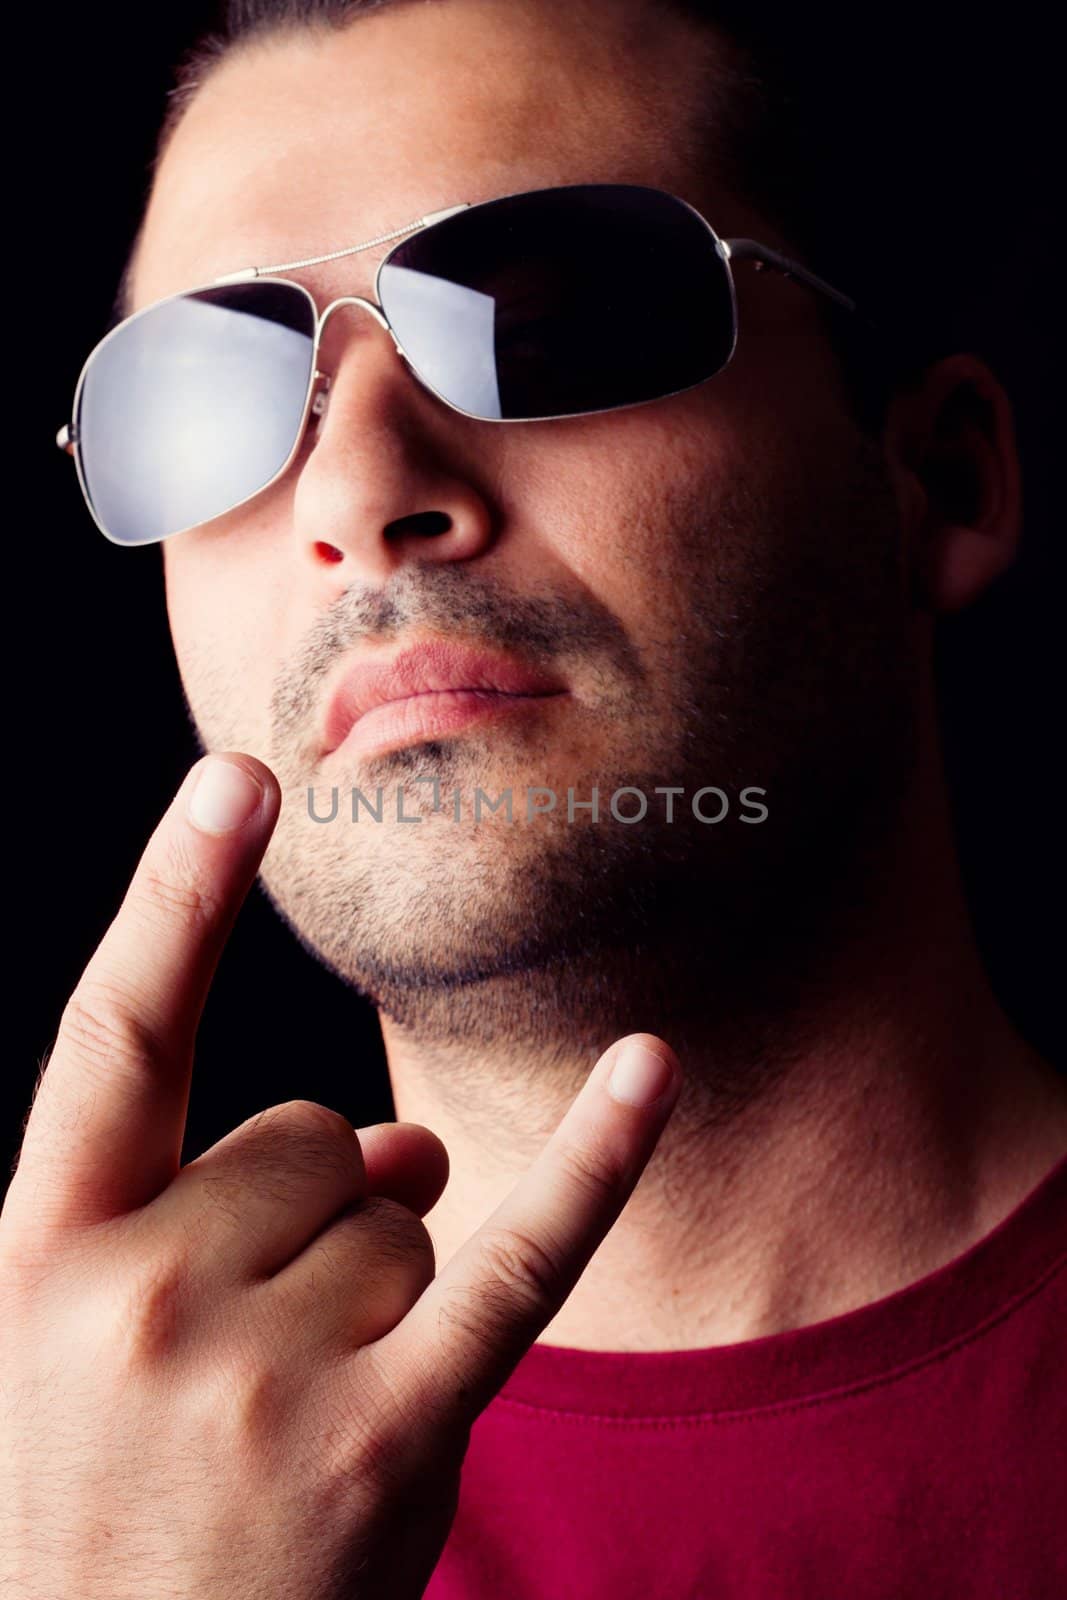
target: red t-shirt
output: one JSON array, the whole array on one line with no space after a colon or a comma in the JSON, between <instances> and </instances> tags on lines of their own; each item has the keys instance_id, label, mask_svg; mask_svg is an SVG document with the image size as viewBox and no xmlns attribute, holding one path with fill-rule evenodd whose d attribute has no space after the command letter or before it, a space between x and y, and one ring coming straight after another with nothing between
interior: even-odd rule
<instances>
[{"instance_id":1,"label":"red t-shirt","mask_svg":"<svg viewBox=\"0 0 1067 1600\"><path fill-rule=\"evenodd\" d=\"M1067 1157L990 1234L956 1259L902 1291L848 1313L793 1331L703 1350L655 1353L590 1352L534 1344L473 1428L454 1527L425 1594L431 1600L897 1600L1067 1600Z\"/></svg>"}]
</instances>

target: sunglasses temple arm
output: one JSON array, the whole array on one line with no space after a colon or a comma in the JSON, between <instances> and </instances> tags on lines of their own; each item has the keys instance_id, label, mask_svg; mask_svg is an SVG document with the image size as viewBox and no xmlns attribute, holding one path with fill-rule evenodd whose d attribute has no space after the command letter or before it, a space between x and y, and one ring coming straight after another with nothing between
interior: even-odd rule
<instances>
[{"instance_id":1,"label":"sunglasses temple arm","mask_svg":"<svg viewBox=\"0 0 1067 1600\"><path fill-rule=\"evenodd\" d=\"M787 277L793 279L830 298L847 310L855 312L857 308L855 301L798 263L766 246L750 239L736 238L722 241L730 260L753 260L760 267L769 267Z\"/></svg>"}]
</instances>

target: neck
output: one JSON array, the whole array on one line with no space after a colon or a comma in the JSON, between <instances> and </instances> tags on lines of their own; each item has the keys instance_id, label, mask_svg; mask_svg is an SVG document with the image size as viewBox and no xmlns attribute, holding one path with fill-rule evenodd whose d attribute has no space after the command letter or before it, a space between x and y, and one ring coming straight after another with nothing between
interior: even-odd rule
<instances>
[{"instance_id":1,"label":"neck","mask_svg":"<svg viewBox=\"0 0 1067 1600\"><path fill-rule=\"evenodd\" d=\"M425 1220L440 1268L500 1203L552 1132L602 1049L623 1033L647 1029L675 1047L687 1078L682 1097L635 1192L541 1342L591 1350L669 1350L738 1342L825 1320L895 1292L953 1259L998 1224L1067 1152L1067 1086L1012 1028L990 990L971 936L952 842L949 810L931 733L891 838L848 888L849 915L838 906L816 921L800 918L759 956L728 967L690 936L638 952L597 953L588 963L506 979L510 991L445 997L451 1019L442 1044L381 1017L398 1120L424 1123L442 1138L450 1154L450 1183ZM471 1043L456 1044L458 1005ZM590 1012L591 983L601 1003Z\"/></svg>"}]
</instances>

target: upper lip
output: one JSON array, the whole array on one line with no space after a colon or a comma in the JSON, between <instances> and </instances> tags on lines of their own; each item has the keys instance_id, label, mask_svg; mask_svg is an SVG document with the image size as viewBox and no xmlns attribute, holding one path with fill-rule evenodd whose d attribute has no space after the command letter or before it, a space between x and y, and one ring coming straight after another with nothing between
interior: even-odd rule
<instances>
[{"instance_id":1,"label":"upper lip","mask_svg":"<svg viewBox=\"0 0 1067 1600\"><path fill-rule=\"evenodd\" d=\"M374 654L351 664L328 697L322 732L322 754L327 754L340 745L353 725L367 712L376 706L426 692L471 689L518 695L549 695L566 691L561 681L508 656L485 647L463 646L440 638L413 643L390 655Z\"/></svg>"}]
</instances>

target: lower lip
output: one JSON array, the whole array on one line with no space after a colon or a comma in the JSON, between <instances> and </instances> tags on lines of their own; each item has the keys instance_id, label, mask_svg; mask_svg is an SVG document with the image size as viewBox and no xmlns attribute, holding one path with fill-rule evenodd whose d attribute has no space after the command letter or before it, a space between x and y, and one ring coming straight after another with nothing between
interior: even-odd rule
<instances>
[{"instance_id":1,"label":"lower lip","mask_svg":"<svg viewBox=\"0 0 1067 1600\"><path fill-rule=\"evenodd\" d=\"M429 691L379 705L363 714L353 725L342 742L332 754L363 755L457 733L473 724L529 712L561 697L566 691L538 694L519 694L480 690L457 689L444 691Z\"/></svg>"}]
</instances>

